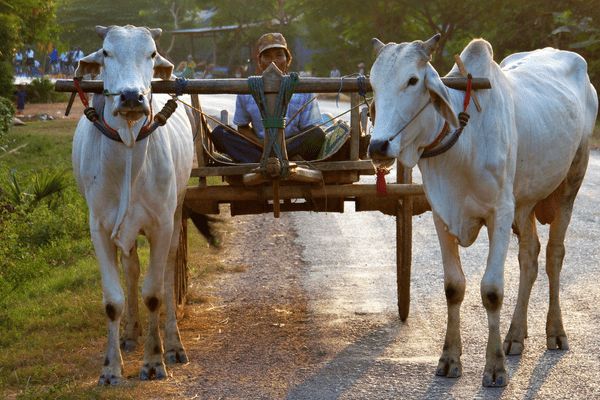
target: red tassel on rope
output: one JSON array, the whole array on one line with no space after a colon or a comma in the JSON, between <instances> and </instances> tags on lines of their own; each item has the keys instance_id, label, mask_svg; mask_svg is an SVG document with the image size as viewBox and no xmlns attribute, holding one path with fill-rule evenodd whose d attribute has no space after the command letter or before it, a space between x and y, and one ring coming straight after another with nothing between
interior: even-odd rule
<instances>
[{"instance_id":1,"label":"red tassel on rope","mask_svg":"<svg viewBox=\"0 0 600 400\"><path fill-rule=\"evenodd\" d=\"M470 103L472 86L472 75L469 73L467 76L467 86L465 92L465 96L463 104L464 108L463 107L463 112L466 112L469 104Z\"/></svg>"},{"instance_id":2,"label":"red tassel on rope","mask_svg":"<svg viewBox=\"0 0 600 400\"><path fill-rule=\"evenodd\" d=\"M389 173L389 170L385 168L378 167L376 170L376 191L378 196L386 196L387 194L387 189L386 184L385 175Z\"/></svg>"},{"instance_id":3,"label":"red tassel on rope","mask_svg":"<svg viewBox=\"0 0 600 400\"><path fill-rule=\"evenodd\" d=\"M73 78L74 85L85 108L88 108L89 106L88 100L86 95L81 88L79 83L80 79L81 78L74 77L76 78Z\"/></svg>"}]
</instances>

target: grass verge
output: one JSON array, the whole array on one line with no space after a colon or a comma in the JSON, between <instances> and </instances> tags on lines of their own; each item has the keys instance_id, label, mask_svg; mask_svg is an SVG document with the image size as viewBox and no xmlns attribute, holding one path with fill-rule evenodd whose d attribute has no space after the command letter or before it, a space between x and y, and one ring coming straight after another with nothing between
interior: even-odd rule
<instances>
[{"instance_id":1,"label":"grass verge","mask_svg":"<svg viewBox=\"0 0 600 400\"><path fill-rule=\"evenodd\" d=\"M141 365L141 351L124 357L125 366L124 375L129 378L123 386L115 388L98 387L96 383L101 370L106 340L106 320L101 303L102 299L100 276L89 236L85 203L76 190L70 160L72 137L77 121L71 120L30 122L26 126L13 128L3 144L10 150L0 153L0 188L7 184L10 170L14 170L19 178L24 180L38 172L49 168L64 171L69 185L57 209L45 208L41 211L16 215L0 214L0 251L3 243L8 243L5 252L9 259L0 262L0 398L33 399L138 399L159 383L139 383L136 377ZM209 249L205 241L190 225L189 238L191 277L200 276L210 280L210 274L219 272L218 252ZM148 262L148 247L144 239L140 239L140 258L142 265ZM140 306L144 320L144 306Z\"/></svg>"}]
</instances>

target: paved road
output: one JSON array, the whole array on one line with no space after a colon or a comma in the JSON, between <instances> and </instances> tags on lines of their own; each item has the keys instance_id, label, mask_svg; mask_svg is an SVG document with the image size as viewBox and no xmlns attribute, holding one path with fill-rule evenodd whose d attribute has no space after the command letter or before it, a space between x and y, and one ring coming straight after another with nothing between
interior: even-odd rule
<instances>
[{"instance_id":1,"label":"paved road","mask_svg":"<svg viewBox=\"0 0 600 400\"><path fill-rule=\"evenodd\" d=\"M600 155L594 151L575 209L566 244L566 253L561 282L561 299L564 321L571 348L568 352L546 350L545 325L548 291L544 246L540 256L540 271L532 292L529 317L529 336L523 356L508 358L508 370L511 380L505 389L481 388L487 333L486 315L480 301L479 284L484 271L488 245L486 229L482 230L474 245L460 251L467 282L467 292L462 306L463 376L458 379L439 378L434 375L444 338L446 315L441 257L430 213L414 218L412 297L410 316L406 323L399 323L396 312L395 269L395 222L393 218L376 213L314 214L293 214L289 218L297 235L296 241L308 266L302 279L311 310L319 323L331 325L327 331L337 334L354 325L361 326L361 336L323 337L320 341L336 350L336 356L310 378L290 391L288 398L360 398L377 399L400 398L588 398L600 398L600 311L598 307L600 303ZM502 313L501 334L507 332L516 300L518 281L517 240L515 236L511 243L505 270L505 301ZM548 227L540 227L539 232L543 247L547 239Z\"/></svg>"},{"instance_id":2,"label":"paved road","mask_svg":"<svg viewBox=\"0 0 600 400\"><path fill-rule=\"evenodd\" d=\"M484 271L488 245L485 227L472 247L460 250L464 271L467 278L467 292L462 306L463 376L457 380L435 377L435 371L443 344L446 321L446 309L440 251L430 212L413 218L413 267L410 317L404 324L397 317L395 275L395 219L376 212L353 213L348 202L345 214L285 213L279 221L268 215L237 217L233 220L243 233L234 240L243 250L231 256L227 263L243 265L244 272L225 277L211 288L222 320L228 324L206 323L204 330L222 335L223 348L208 351L203 340L187 340L192 365L187 367L189 378L180 370L175 369L176 385L184 396L207 398L367 399L427 399L448 398L591 399L600 398L600 194L600 153L594 151L574 212L567 238L561 288L563 317L571 348L568 352L546 350L545 326L548 292L544 250L548 235L547 227L539 227L542 246L538 278L533 288L529 310L529 336L523 356L508 358L509 385L502 389L481 388L487 336L487 318L480 299L479 284ZM511 243L505 270L505 303L502 311L501 334L506 335L516 300L518 282L517 237ZM233 109L233 96L208 97L202 100L205 110ZM335 113L346 109L347 104L320 102L322 111ZM196 318L210 316L211 308L199 307L191 312ZM272 324L283 312L296 317L284 323ZM190 326L183 336L194 339L198 334L198 328Z\"/></svg>"}]
</instances>

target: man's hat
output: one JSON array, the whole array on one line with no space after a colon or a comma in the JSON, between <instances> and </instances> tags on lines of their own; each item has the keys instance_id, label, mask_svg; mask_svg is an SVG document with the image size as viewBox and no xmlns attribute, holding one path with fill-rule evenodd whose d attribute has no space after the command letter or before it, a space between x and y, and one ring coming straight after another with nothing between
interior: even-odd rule
<instances>
[{"instance_id":1,"label":"man's hat","mask_svg":"<svg viewBox=\"0 0 600 400\"><path fill-rule=\"evenodd\" d=\"M286 39L284 37L281 33L266 33L261 36L258 40L257 44L258 50L259 55L264 51L271 48L282 48L286 53L288 60L288 65L291 61L292 57L287 45Z\"/></svg>"}]
</instances>

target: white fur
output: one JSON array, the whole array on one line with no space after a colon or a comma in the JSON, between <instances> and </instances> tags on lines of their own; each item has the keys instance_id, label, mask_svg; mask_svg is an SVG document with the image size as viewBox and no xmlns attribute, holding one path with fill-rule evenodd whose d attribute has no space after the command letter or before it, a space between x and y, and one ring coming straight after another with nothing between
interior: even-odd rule
<instances>
[{"instance_id":1,"label":"white fur","mask_svg":"<svg viewBox=\"0 0 600 400\"><path fill-rule=\"evenodd\" d=\"M136 137L144 123L145 117L132 124L114 113L118 96L106 98L104 117L108 124L117 130L124 143L116 142L105 137L84 117L78 122L73 145L73 168L80 191L85 196L89 209L90 229L102 276L103 302L115 310L115 321L109 320L109 341L106 355L108 364L104 366L100 383L117 383L121 376L121 357L119 349L119 322L123 311L128 312L124 340L135 343L140 332L137 308L137 281L139 273L139 263L136 252L136 238L141 232L147 237L150 245L150 260L141 294L146 304L156 299L167 306L166 352L184 352L176 325L173 292L173 270L179 235L182 204L192 165L194 147L190 122L183 107L178 107L165 126L160 127L145 139L135 142ZM165 59L150 56L156 49L150 30L129 26L108 28L102 49L85 58L79 67L84 73L102 68L101 76L108 91L116 93L126 89L137 89L145 93L149 91L152 78L158 68L168 68L170 64ZM163 349L158 329L158 309L150 312L142 373L160 376L165 373L162 358ZM129 288L126 311L124 293L119 280L117 253L119 248ZM144 101L152 104L154 112L159 111L169 97L165 95L147 95ZM103 56L103 50L109 53L109 57Z\"/></svg>"},{"instance_id":2,"label":"white fur","mask_svg":"<svg viewBox=\"0 0 600 400\"><path fill-rule=\"evenodd\" d=\"M488 42L480 39L471 42L460 56L474 77L488 77L493 88L476 92L483 110L480 114L472 104L467 111L471 117L458 142L447 153L431 158L419 159L424 147L432 142L446 120L452 124L456 121L448 115L462 111L464 92L445 88L431 65L422 42L380 45L374 42L379 54L370 73L377 109L377 117L372 139L375 143L387 140L431 98L439 100L436 107L430 106L400 135L390 142L384 154L375 154L380 158L397 158L406 168L418 164L423 176L424 189L433 211L442 250L446 287L459 294L453 301L448 300L448 327L445 346L437 374L456 377L461 374L460 353L459 310L465 286L457 245L468 246L472 244L482 226L487 225L490 244L486 270L481 283L481 295L488 314L489 334L483 384L503 386L507 380L499 331L500 308L495 308L491 300L497 298L502 303L504 266L513 220L520 232L520 259L522 272L518 304L510 331L504 344L504 351L520 353L526 333L526 315L529 292L537 271L537 253L539 249L533 216L534 206L556 191L560 193L560 206L555 229L557 233L548 246L549 255L557 254L548 274L556 279L556 287L551 287L551 309L549 316L548 343L564 340L567 347L558 304L558 274L563 258L559 255L574 198L587 164L589 138L592 132L598 108L597 95L587 76L585 61L577 54L548 48L509 56L500 66L493 61L492 48ZM411 76L419 78L417 86L405 85ZM459 75L455 65L450 75Z\"/></svg>"}]
</instances>

